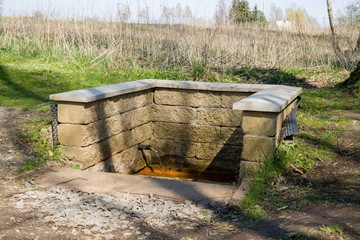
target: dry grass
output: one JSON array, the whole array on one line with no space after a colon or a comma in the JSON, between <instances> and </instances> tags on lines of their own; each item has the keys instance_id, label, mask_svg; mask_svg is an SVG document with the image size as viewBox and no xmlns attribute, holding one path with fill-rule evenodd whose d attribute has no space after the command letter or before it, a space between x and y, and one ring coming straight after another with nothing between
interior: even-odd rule
<instances>
[{"instance_id":1,"label":"dry grass","mask_svg":"<svg viewBox=\"0 0 360 240\"><path fill-rule=\"evenodd\" d=\"M145 25L108 22L57 20L46 20L38 18L2 18L0 25L0 48L23 56L51 58L69 60L80 60L95 65L104 63L111 66L147 67L161 69L184 67L211 69L222 71L244 67L281 68L312 67L322 65L332 66L338 64L338 59L333 52L329 32L322 30L313 30L296 29L292 31L279 31L268 25L260 25L248 24L237 26L200 26L178 25ZM351 31L343 31L343 45L347 47L356 41L356 35ZM345 63L352 64L353 56L345 56Z\"/></svg>"}]
</instances>

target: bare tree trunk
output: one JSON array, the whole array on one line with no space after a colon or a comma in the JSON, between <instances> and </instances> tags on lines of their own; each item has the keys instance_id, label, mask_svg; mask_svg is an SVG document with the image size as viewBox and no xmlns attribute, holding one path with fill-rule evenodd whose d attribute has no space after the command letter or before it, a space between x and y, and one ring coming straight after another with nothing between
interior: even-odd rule
<instances>
[{"instance_id":1,"label":"bare tree trunk","mask_svg":"<svg viewBox=\"0 0 360 240\"><path fill-rule=\"evenodd\" d=\"M329 21L331 31L332 35L332 41L334 49L336 55L338 55L342 52L341 51L337 38L334 27L334 21L332 7L332 2L331 0L327 0L327 5Z\"/></svg>"},{"instance_id":2,"label":"bare tree trunk","mask_svg":"<svg viewBox=\"0 0 360 240\"><path fill-rule=\"evenodd\" d=\"M358 82L360 81L360 61L359 61L356 67L350 74L349 78L342 82L337 85L340 87L346 87L353 86Z\"/></svg>"},{"instance_id":3,"label":"bare tree trunk","mask_svg":"<svg viewBox=\"0 0 360 240\"><path fill-rule=\"evenodd\" d=\"M359 33L358 37L354 50L354 52L360 52L360 30L359 28Z\"/></svg>"}]
</instances>

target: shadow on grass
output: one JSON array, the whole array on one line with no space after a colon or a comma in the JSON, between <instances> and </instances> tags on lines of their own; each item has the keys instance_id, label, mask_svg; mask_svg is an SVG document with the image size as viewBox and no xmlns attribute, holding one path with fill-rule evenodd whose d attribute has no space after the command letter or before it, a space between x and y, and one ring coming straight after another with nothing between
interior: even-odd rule
<instances>
[{"instance_id":1,"label":"shadow on grass","mask_svg":"<svg viewBox=\"0 0 360 240\"><path fill-rule=\"evenodd\" d=\"M49 102L49 95L56 92L66 91L70 89L70 85L65 81L63 75L49 71L33 71L31 72L17 69L13 69L0 65L0 105L7 106L20 106L26 109L33 109L38 107L36 105Z\"/></svg>"},{"instance_id":2,"label":"shadow on grass","mask_svg":"<svg viewBox=\"0 0 360 240\"><path fill-rule=\"evenodd\" d=\"M307 88L315 88L316 86L307 83L305 78L299 78L294 74L288 73L279 69L273 68L267 69L263 68L259 68L243 67L245 68L234 69L227 72L228 75L233 76L239 77L243 79L249 83L283 85L293 86Z\"/></svg>"}]
</instances>

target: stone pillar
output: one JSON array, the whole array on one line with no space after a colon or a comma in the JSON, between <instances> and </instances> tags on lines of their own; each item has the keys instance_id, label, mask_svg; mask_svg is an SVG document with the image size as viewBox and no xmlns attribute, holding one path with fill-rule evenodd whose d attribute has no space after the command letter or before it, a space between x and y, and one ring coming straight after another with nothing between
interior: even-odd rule
<instances>
[{"instance_id":1,"label":"stone pillar","mask_svg":"<svg viewBox=\"0 0 360 240\"><path fill-rule=\"evenodd\" d=\"M276 149L281 139L282 129L283 122L291 112L297 103L296 97L300 94L301 90L300 88L293 88L281 86L276 86L254 94L247 98L233 104L233 110L243 110L242 127L244 134L243 143L243 147L241 155L240 172L240 178L241 178L248 173L258 168L259 164L275 157Z\"/></svg>"},{"instance_id":2,"label":"stone pillar","mask_svg":"<svg viewBox=\"0 0 360 240\"><path fill-rule=\"evenodd\" d=\"M282 123L281 118L281 113L272 113L262 112L248 111L244 111L243 114L242 126L244 133L243 145L243 149L241 155L242 161L240 167L240 176L242 176L246 173L256 169L259 164L265 160L273 158L275 153L278 142L278 138L281 131L281 127Z\"/></svg>"}]
</instances>

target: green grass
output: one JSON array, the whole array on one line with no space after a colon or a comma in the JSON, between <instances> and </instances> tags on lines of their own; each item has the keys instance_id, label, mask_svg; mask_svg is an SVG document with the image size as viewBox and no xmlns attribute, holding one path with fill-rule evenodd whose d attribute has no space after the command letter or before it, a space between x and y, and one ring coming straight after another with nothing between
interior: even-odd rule
<instances>
[{"instance_id":1,"label":"green grass","mask_svg":"<svg viewBox=\"0 0 360 240\"><path fill-rule=\"evenodd\" d=\"M20 107L24 109L32 109L48 111L49 105L49 95L56 93L67 91L117 83L146 78L163 79L184 79L184 74L176 69L163 71L151 69L129 68L110 68L105 65L98 65L94 66L87 62L82 61L76 62L72 61L68 62L64 61L52 61L47 59L19 57L17 55L5 52L0 52L0 105L10 107Z\"/></svg>"},{"instance_id":2,"label":"green grass","mask_svg":"<svg viewBox=\"0 0 360 240\"><path fill-rule=\"evenodd\" d=\"M342 235L344 230L343 229L342 227L336 224L327 226L324 225L319 228L322 232L323 232L327 234L338 234Z\"/></svg>"},{"instance_id":3,"label":"green grass","mask_svg":"<svg viewBox=\"0 0 360 240\"><path fill-rule=\"evenodd\" d=\"M301 109L298 112L298 123L300 127L300 134L294 137L294 141L290 144L281 144L278 149L275 159L271 159L265 162L257 172L253 173L250 190L245 199L240 205L244 212L249 216L256 219L266 218L269 211L283 207L285 204L279 193L270 183L276 182L279 177L290 171L294 166L304 172L311 171L316 161L327 161L335 157L338 153L337 142L343 130L350 125L354 119L351 115L347 116L346 113L356 112L360 114L360 99L351 95L346 92L333 88L320 88L318 89L306 89L302 95ZM305 202L299 202L299 205L307 203ZM355 119L355 121L359 121L360 119Z\"/></svg>"},{"instance_id":4,"label":"green grass","mask_svg":"<svg viewBox=\"0 0 360 240\"><path fill-rule=\"evenodd\" d=\"M25 145L31 147L32 152L31 157L19 166L18 171L20 173L26 172L37 168L42 166L50 161L57 161L61 158L59 149L55 147L52 147L48 140L41 138L40 133L41 129L49 126L49 121L41 117L36 117L26 121L23 125L19 127L17 134L20 141Z\"/></svg>"},{"instance_id":5,"label":"green grass","mask_svg":"<svg viewBox=\"0 0 360 240\"><path fill-rule=\"evenodd\" d=\"M291 163L291 160L293 155L290 149L282 145L278 149L275 158L266 160L263 163L256 172L250 174L251 179L252 177L252 182L250 186L250 190L247 194L246 197L240 204L241 209L250 217L255 219L259 219L266 218L267 214L267 210L265 210L263 203L265 199L269 189L267 189L270 183L280 176L280 175L286 171ZM277 205L282 205L278 198Z\"/></svg>"},{"instance_id":6,"label":"green grass","mask_svg":"<svg viewBox=\"0 0 360 240\"><path fill-rule=\"evenodd\" d=\"M74 164L70 166L70 168L76 170L80 170L81 168L82 167L78 164Z\"/></svg>"}]
</instances>

